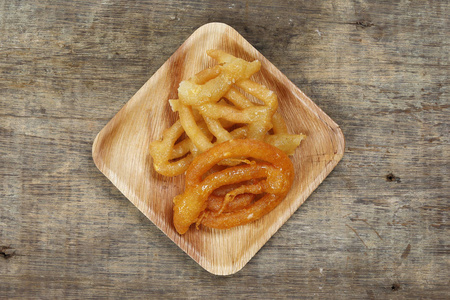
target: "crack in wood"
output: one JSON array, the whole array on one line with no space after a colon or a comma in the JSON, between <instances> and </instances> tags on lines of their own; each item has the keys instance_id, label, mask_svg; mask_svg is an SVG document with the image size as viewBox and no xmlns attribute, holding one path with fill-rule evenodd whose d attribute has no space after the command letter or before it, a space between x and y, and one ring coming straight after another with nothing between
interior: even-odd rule
<instances>
[{"instance_id":1,"label":"crack in wood","mask_svg":"<svg viewBox=\"0 0 450 300\"><path fill-rule=\"evenodd\" d=\"M364 245L367 249L368 247L359 235L356 230L347 224L344 224L351 229L356 235L359 239Z\"/></svg>"},{"instance_id":2,"label":"crack in wood","mask_svg":"<svg viewBox=\"0 0 450 300\"><path fill-rule=\"evenodd\" d=\"M365 223L365 224L369 226L369 228L373 230L380 239L381 240L383 240L381 236L379 234L367 221L367 219L354 218L350 218L351 221L353 222L357 221L361 221Z\"/></svg>"},{"instance_id":3,"label":"crack in wood","mask_svg":"<svg viewBox=\"0 0 450 300\"><path fill-rule=\"evenodd\" d=\"M351 25L356 25L358 27L364 28L368 28L376 25L373 22L365 20L359 20L359 21L347 23Z\"/></svg>"},{"instance_id":4,"label":"crack in wood","mask_svg":"<svg viewBox=\"0 0 450 300\"><path fill-rule=\"evenodd\" d=\"M403 252L401 256L402 259L406 259L408 256L411 250L411 244L408 244L406 248Z\"/></svg>"}]
</instances>

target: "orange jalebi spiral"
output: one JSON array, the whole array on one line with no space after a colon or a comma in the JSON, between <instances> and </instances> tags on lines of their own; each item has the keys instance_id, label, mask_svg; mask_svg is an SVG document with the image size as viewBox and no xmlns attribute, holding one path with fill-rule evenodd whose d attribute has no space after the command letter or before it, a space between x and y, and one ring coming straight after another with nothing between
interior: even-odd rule
<instances>
[{"instance_id":1,"label":"orange jalebi spiral","mask_svg":"<svg viewBox=\"0 0 450 300\"><path fill-rule=\"evenodd\" d=\"M196 157L190 165L186 173L185 192L174 198L174 224L178 233L183 234L189 229L191 224L198 222L208 227L224 229L246 224L260 218L275 208L286 195L292 184L294 177L294 172L292 163L286 154L278 148L257 140L245 139L236 139L219 144ZM208 198L214 191L222 186L244 182L255 179L259 179L253 183L240 185L225 195L224 200L234 201L235 196L246 194L262 194L262 197L244 207L230 211L218 211L208 210ZM203 177L210 169L224 159L247 158L249 163L230 167L208 175L204 179Z\"/></svg>"}]
</instances>

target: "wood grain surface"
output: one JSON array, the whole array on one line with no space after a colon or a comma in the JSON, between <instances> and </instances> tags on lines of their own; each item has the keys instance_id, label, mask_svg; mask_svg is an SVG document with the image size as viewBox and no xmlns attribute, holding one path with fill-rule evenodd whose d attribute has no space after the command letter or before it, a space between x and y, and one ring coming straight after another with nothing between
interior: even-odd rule
<instances>
[{"instance_id":1,"label":"wood grain surface","mask_svg":"<svg viewBox=\"0 0 450 300\"><path fill-rule=\"evenodd\" d=\"M449 185L449 109L449 25L450 6L448 1L235 1L38 1L0 0L0 299L51 298L234 298L447 299L450 292ZM94 137L119 110L196 28L214 21L231 25L333 119L342 129L346 138L345 154L341 162L319 187L240 272L230 276L217 277L204 270L183 252L125 198L95 166L90 154Z\"/></svg>"}]
</instances>

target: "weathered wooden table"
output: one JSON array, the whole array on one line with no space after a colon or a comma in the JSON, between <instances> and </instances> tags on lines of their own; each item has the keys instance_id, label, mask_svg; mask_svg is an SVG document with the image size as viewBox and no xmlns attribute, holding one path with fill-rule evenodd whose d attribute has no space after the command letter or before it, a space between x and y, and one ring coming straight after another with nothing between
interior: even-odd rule
<instances>
[{"instance_id":1,"label":"weathered wooden table","mask_svg":"<svg viewBox=\"0 0 450 300\"><path fill-rule=\"evenodd\" d=\"M308 1L35 1L3 0L0 6L0 298L179 298L364 298L375 299L420 298L449 299L450 256L449 101L450 5L447 1ZM346 153L338 166L306 202L241 271L226 277L214 276L199 267L136 209L96 168L90 155L94 137L125 103L196 28L211 21L225 22L237 30L339 124L346 138Z\"/></svg>"}]
</instances>

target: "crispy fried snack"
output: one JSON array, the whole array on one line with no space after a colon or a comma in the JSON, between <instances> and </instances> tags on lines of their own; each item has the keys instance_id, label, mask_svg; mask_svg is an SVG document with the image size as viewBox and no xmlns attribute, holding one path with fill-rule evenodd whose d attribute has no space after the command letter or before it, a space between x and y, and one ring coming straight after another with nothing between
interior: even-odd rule
<instances>
[{"instance_id":1,"label":"crispy fried snack","mask_svg":"<svg viewBox=\"0 0 450 300\"><path fill-rule=\"evenodd\" d=\"M164 132L162 140L151 143L150 150L155 170L159 173L166 176L175 176L184 173L195 156L206 151L215 145L232 139L243 138L257 139L278 147L291 156L305 136L301 135L289 134L285 123L281 115L276 112L278 105L277 96L268 88L249 79L252 75L260 70L262 64L258 61L248 62L220 50L210 50L206 53L216 60L219 64L198 73L189 79L181 82L178 91L178 99L169 100L172 110L179 113L180 120ZM261 103L251 102L250 96L256 99ZM233 166L232 160L221 162ZM180 141L182 136L187 137Z\"/></svg>"},{"instance_id":2,"label":"crispy fried snack","mask_svg":"<svg viewBox=\"0 0 450 300\"><path fill-rule=\"evenodd\" d=\"M201 71L189 79L181 82L178 91L178 99L169 100L172 110L179 113L179 119L169 128L164 131L162 140L150 143L150 150L155 170L164 176L176 176L186 171L185 193L174 197L174 224L178 233L184 234L193 223L213 228L224 229L246 224L260 218L275 208L286 195L292 185L294 174L292 163L287 155L291 155L305 137L303 134L289 134L284 119L277 111L278 101L276 94L263 85L253 81L249 78L261 69L260 61L248 62L219 50L210 50L206 53L219 63L215 66Z\"/></svg>"},{"instance_id":3,"label":"crispy fried snack","mask_svg":"<svg viewBox=\"0 0 450 300\"><path fill-rule=\"evenodd\" d=\"M246 224L260 218L275 208L282 200L290 189L294 178L294 171L292 163L286 154L278 148L261 141L249 139L235 139L218 144L196 157L190 165L186 173L185 192L174 198L174 224L178 233L183 234L188 230L191 224L196 223L213 228L224 229ZM203 177L210 169L225 159L236 158L241 159L244 157L248 160L243 164L229 167ZM218 200L219 204L208 203L208 199L214 191L225 185L232 185L247 182L246 184L236 186L226 193L224 197ZM247 194L262 195L262 198L253 198Z\"/></svg>"}]
</instances>

